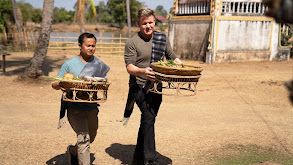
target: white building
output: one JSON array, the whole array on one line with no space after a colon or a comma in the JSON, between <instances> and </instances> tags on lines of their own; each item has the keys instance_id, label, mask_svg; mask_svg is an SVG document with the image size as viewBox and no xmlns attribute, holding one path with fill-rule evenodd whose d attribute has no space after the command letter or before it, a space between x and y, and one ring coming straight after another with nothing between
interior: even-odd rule
<instances>
[{"instance_id":1,"label":"white building","mask_svg":"<svg viewBox=\"0 0 293 165\"><path fill-rule=\"evenodd\" d=\"M272 60L288 60L290 56L290 47L281 45L281 32L286 29L275 22L273 18L264 16L266 8L263 4L261 0L174 0L174 14L170 27L169 36L175 53L184 58L196 60L202 60L208 63L234 61L249 61Z\"/></svg>"}]
</instances>

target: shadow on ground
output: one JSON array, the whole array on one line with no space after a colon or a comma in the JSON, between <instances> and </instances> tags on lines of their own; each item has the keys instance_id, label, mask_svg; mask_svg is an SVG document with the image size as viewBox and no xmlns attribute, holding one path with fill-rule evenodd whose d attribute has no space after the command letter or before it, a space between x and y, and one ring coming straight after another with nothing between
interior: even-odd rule
<instances>
[{"instance_id":1,"label":"shadow on ground","mask_svg":"<svg viewBox=\"0 0 293 165\"><path fill-rule=\"evenodd\" d=\"M65 165L69 164L68 156L67 153L63 153L65 154L61 154L56 156L52 158L45 163L48 165ZM91 153L90 155L91 165L95 159L94 154Z\"/></svg>"},{"instance_id":2,"label":"shadow on ground","mask_svg":"<svg viewBox=\"0 0 293 165\"><path fill-rule=\"evenodd\" d=\"M31 58L26 58L18 57L20 58L15 58L12 60L6 61L6 71L7 72L3 73L2 68L0 70L2 71L0 71L3 75L8 76L18 75L24 72L24 71L28 66L31 60ZM60 57L53 60L52 58L48 57L47 56L43 65L43 72L44 76L48 76L50 72L54 71L53 70L53 68L60 68L61 66L61 65L57 63L60 61L65 61L63 60L67 57L63 56ZM12 68L14 69L9 69Z\"/></svg>"},{"instance_id":3,"label":"shadow on ground","mask_svg":"<svg viewBox=\"0 0 293 165\"><path fill-rule=\"evenodd\" d=\"M115 144L111 144L111 146L105 149L106 153L107 153L112 157L115 159L119 159L121 162L121 164L131 164L132 162L133 154L135 149L135 145L125 145L117 143L113 143ZM172 160L169 158L160 154L161 153L157 153L158 155L158 162L162 165L167 165L172 164Z\"/></svg>"}]
</instances>

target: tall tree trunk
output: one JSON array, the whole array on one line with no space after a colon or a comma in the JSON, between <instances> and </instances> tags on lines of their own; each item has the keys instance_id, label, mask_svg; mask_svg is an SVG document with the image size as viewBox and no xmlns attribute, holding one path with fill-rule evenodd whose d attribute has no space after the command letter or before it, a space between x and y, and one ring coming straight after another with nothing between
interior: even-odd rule
<instances>
[{"instance_id":1,"label":"tall tree trunk","mask_svg":"<svg viewBox=\"0 0 293 165\"><path fill-rule=\"evenodd\" d=\"M77 0L77 5L74 18L75 22L78 22L80 26L80 32L83 33L85 32L84 26L85 22L85 8L86 0Z\"/></svg>"},{"instance_id":2,"label":"tall tree trunk","mask_svg":"<svg viewBox=\"0 0 293 165\"><path fill-rule=\"evenodd\" d=\"M83 33L85 32L84 26L85 22L85 1L87 0L79 0L81 1L80 4L80 32Z\"/></svg>"},{"instance_id":3,"label":"tall tree trunk","mask_svg":"<svg viewBox=\"0 0 293 165\"><path fill-rule=\"evenodd\" d=\"M130 11L130 7L129 0L126 0L126 6L127 12L127 16L128 30L128 35L130 38L131 34L131 22Z\"/></svg>"},{"instance_id":4,"label":"tall tree trunk","mask_svg":"<svg viewBox=\"0 0 293 165\"><path fill-rule=\"evenodd\" d=\"M20 42L21 46L22 46L26 45L24 43L23 35L23 31L21 25L20 17L18 12L19 10L18 11L16 0L12 0L13 14L14 18L18 33L19 40L16 42Z\"/></svg>"},{"instance_id":5,"label":"tall tree trunk","mask_svg":"<svg viewBox=\"0 0 293 165\"><path fill-rule=\"evenodd\" d=\"M45 59L50 39L53 12L54 4L54 0L44 0L43 7L43 14L42 18L41 31L38 40L38 44L35 52L33 58L32 58L28 67L20 77L21 78L30 78L35 79L43 75L42 69Z\"/></svg>"},{"instance_id":6,"label":"tall tree trunk","mask_svg":"<svg viewBox=\"0 0 293 165\"><path fill-rule=\"evenodd\" d=\"M22 33L22 30L20 21L19 17L18 12L16 1L17 0L12 0L13 13L15 22L17 29L18 32L21 33Z\"/></svg>"}]
</instances>

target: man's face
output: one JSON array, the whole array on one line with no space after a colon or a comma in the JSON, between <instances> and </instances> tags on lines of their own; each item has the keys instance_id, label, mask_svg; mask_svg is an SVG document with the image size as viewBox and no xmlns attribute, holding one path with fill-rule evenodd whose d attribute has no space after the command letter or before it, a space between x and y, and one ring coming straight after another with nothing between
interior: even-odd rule
<instances>
[{"instance_id":1,"label":"man's face","mask_svg":"<svg viewBox=\"0 0 293 165\"><path fill-rule=\"evenodd\" d=\"M96 42L94 38L84 38L84 40L82 44L83 45L79 45L80 51L81 54L83 55L92 56L95 52L95 50Z\"/></svg>"},{"instance_id":2,"label":"man's face","mask_svg":"<svg viewBox=\"0 0 293 165\"><path fill-rule=\"evenodd\" d=\"M154 16L150 15L152 16L146 17L141 17L138 22L138 23L140 30L141 35L147 39L148 39L152 38L152 34L154 30L155 22Z\"/></svg>"}]
</instances>

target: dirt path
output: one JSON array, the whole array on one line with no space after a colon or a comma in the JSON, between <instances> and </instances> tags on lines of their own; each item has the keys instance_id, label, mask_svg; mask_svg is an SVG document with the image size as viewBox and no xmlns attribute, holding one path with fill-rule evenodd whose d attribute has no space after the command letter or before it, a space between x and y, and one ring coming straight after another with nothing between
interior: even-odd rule
<instances>
[{"instance_id":1,"label":"dirt path","mask_svg":"<svg viewBox=\"0 0 293 165\"><path fill-rule=\"evenodd\" d=\"M292 78L292 71L293 61L281 62L255 62L207 65L192 61L183 61L187 64L192 64L202 66L204 70L198 84L196 96L186 97L164 96L163 101L156 122L156 139L157 149L160 154L160 162L166 164L171 162L175 165L206 164L213 162L212 157L228 152L226 146L242 146L255 145L261 147L271 147L281 152L293 155L293 109L288 99L288 93L283 84ZM53 90L49 84L22 83L15 81L17 74L21 73L34 53L13 53L8 57L7 70L5 74L0 71L0 150L0 156L1 164L25 165L30 164L67 164L66 146L75 143L75 135L67 122L59 131L57 127L61 92ZM136 106L127 127L115 121L122 119L128 88L128 77L122 56L100 56L98 57L111 67L108 77L112 83L109 90L107 103L101 104L99 117L100 125L97 138L91 146L93 164L105 165L114 164L130 164L136 140L140 117L140 111ZM50 50L44 66L44 73L49 76L56 76L59 69L63 62L77 54L77 51L54 51Z\"/></svg>"}]
</instances>

